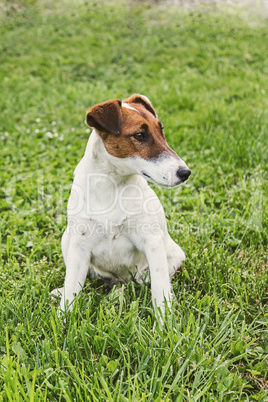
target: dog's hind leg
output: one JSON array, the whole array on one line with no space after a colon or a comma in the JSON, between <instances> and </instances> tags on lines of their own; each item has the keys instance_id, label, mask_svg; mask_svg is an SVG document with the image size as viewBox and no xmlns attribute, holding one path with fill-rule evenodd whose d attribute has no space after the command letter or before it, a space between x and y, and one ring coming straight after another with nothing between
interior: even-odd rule
<instances>
[{"instance_id":1,"label":"dog's hind leg","mask_svg":"<svg viewBox=\"0 0 268 402\"><path fill-rule=\"evenodd\" d=\"M61 245L62 253L65 264L66 266L68 249L70 241L70 237L68 235L67 230L64 231L61 241ZM63 293L64 287L60 287L62 288L57 288L51 291L50 294L53 297L57 299L57 298L61 297Z\"/></svg>"},{"instance_id":2,"label":"dog's hind leg","mask_svg":"<svg viewBox=\"0 0 268 402\"><path fill-rule=\"evenodd\" d=\"M168 263L168 267L169 275L170 277L174 275L175 273L181 269L183 261L185 260L185 255L181 247L170 238L169 237L168 245L167 243L166 250Z\"/></svg>"},{"instance_id":3,"label":"dog's hind leg","mask_svg":"<svg viewBox=\"0 0 268 402\"><path fill-rule=\"evenodd\" d=\"M80 247L78 243L71 239L69 239L68 246L68 251L64 250L63 253L65 253L64 258L66 262L66 274L65 278L64 287L62 294L60 305L60 310L64 311L68 309L72 310L72 306L75 296L79 294L84 285L88 273L89 267L89 257Z\"/></svg>"},{"instance_id":4,"label":"dog's hind leg","mask_svg":"<svg viewBox=\"0 0 268 402\"><path fill-rule=\"evenodd\" d=\"M61 241L61 245L62 253L65 264L66 266L67 262L67 258L68 250L70 242L70 236L68 234L67 229L66 229L63 234Z\"/></svg>"}]
</instances>

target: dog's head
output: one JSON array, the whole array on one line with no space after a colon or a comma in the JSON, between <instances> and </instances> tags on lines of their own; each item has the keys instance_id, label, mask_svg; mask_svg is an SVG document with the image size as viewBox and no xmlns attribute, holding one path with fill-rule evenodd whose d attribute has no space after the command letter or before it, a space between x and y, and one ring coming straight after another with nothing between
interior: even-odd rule
<instances>
[{"instance_id":1,"label":"dog's head","mask_svg":"<svg viewBox=\"0 0 268 402\"><path fill-rule=\"evenodd\" d=\"M89 126L95 128L102 140L109 157L114 165L122 166L122 160L128 167L130 173L142 175L147 180L163 186L174 187L186 181L191 173L184 161L168 146L164 136L162 123L158 120L157 115L151 103L147 97L135 94L123 101L116 99L107 101L90 108L87 113L86 121Z\"/></svg>"}]
</instances>

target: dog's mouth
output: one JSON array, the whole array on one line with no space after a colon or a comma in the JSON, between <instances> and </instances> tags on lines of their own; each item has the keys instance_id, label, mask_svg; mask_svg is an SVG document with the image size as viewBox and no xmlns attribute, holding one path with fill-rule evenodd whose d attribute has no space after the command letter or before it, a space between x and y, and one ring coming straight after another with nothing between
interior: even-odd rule
<instances>
[{"instance_id":1,"label":"dog's mouth","mask_svg":"<svg viewBox=\"0 0 268 402\"><path fill-rule=\"evenodd\" d=\"M149 176L146 172L142 171L143 176L145 176L147 178L152 180L151 176Z\"/></svg>"},{"instance_id":2,"label":"dog's mouth","mask_svg":"<svg viewBox=\"0 0 268 402\"><path fill-rule=\"evenodd\" d=\"M162 187L169 188L173 188L178 186L183 183L182 182L179 178L175 183L170 184L168 183L165 177L163 175L163 181L159 182L154 179L144 171L141 171L142 175L149 181L157 185L160 185Z\"/></svg>"}]
</instances>

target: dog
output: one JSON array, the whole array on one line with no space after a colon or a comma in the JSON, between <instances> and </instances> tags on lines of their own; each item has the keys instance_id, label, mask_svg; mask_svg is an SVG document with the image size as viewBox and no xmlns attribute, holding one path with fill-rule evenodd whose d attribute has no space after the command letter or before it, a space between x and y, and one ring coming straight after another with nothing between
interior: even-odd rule
<instances>
[{"instance_id":1,"label":"dog","mask_svg":"<svg viewBox=\"0 0 268 402\"><path fill-rule=\"evenodd\" d=\"M67 217L68 223L61 242L63 256L66 267L64 288L56 289L51 293L61 295L60 311L72 310L75 295L79 294L88 275L92 278L103 278L112 286L118 282L126 282L134 278L140 284L148 271L150 275L152 299L155 314L161 321L166 307L171 308L172 293L170 278L179 270L185 258L184 252L170 237L163 208L158 198L147 182L170 188L178 186L186 181L191 173L185 162L169 147L164 136L163 127L150 101L146 96L135 94L122 101L117 99L105 101L89 109L86 116L86 122L93 130L88 141L85 153L75 170L73 183L67 207Z\"/></svg>"}]
</instances>

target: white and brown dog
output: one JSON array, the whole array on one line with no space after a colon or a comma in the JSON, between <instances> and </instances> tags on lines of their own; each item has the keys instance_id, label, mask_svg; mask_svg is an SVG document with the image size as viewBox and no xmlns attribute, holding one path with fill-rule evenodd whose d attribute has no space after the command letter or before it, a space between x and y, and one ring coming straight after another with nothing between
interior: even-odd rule
<instances>
[{"instance_id":1,"label":"white and brown dog","mask_svg":"<svg viewBox=\"0 0 268 402\"><path fill-rule=\"evenodd\" d=\"M66 268L65 286L52 292L61 294L60 310L71 309L74 298L81 290L88 274L91 278L99 277L109 280L113 285L118 280L127 281L134 277L140 283L146 272L150 272L153 305L157 316L159 316L159 308L164 314L165 304L169 306L172 299L170 277L180 268L185 256L184 252L169 236L164 212L161 203L152 189L148 186L147 181L166 187L174 187L186 181L191 173L183 160L168 146L163 133L163 127L157 116L151 103L147 97L135 94L122 102L117 99L104 102L88 109L86 120L88 125L93 128L83 158L75 169L73 185L68 203L68 225L62 237L62 250Z\"/></svg>"}]
</instances>

